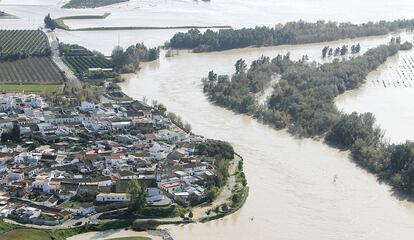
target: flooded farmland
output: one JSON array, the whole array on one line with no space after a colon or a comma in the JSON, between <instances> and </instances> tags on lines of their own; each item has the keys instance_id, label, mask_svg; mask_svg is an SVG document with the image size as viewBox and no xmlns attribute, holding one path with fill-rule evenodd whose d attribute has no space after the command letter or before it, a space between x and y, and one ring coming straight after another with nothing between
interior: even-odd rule
<instances>
[{"instance_id":1,"label":"flooded farmland","mask_svg":"<svg viewBox=\"0 0 414 240\"><path fill-rule=\"evenodd\" d=\"M184 51L172 58L164 58L165 51L159 61L143 64L140 73L120 85L127 94L137 99L155 99L165 104L169 110L181 116L192 125L194 132L213 138L229 141L245 159L245 168L250 189L250 194L246 204L240 211L223 219L203 224L194 224L183 226L167 226L175 239L288 239L330 239L335 240L360 239L411 239L414 234L414 204L400 200L392 195L388 186L378 183L373 176L357 167L349 158L348 153L333 149L318 141L295 138L283 131L277 131L261 124L247 116L236 114L211 104L201 91L201 78L207 75L208 71L214 70L220 74L232 73L235 60L242 58L249 62L263 55L272 56L289 52L296 60L307 54L311 60L323 62L320 56L323 46L361 43L362 51L390 41L390 36L384 36L305 45L253 48L198 54L194 54ZM59 8L67 1L61 0L2 0L0 8L20 18L0 20L1 28L38 28L47 12L57 16L112 12L108 19L87 21L74 20L67 23L75 27L107 26L202 25L231 25L237 27L260 25L272 25L276 23L301 19L312 21L320 19L359 22L384 19L412 18L414 1L381 1L305 0L293 1L213 0L209 3L201 1L172 1L165 0L145 1L133 0L127 3L90 10L67 10ZM349 92L337 98L337 106L347 112L373 112L392 142L398 142L414 138L414 81L413 66L414 52L408 51L391 58L376 71L369 75L366 82L360 89ZM171 37L177 30L156 30L67 32L59 30L57 34L61 41L80 44L108 55L118 42L124 47L137 42L143 42L150 46L160 45ZM402 33L403 39L412 41L412 33ZM337 175L337 181L333 184L333 177Z\"/></svg>"}]
</instances>

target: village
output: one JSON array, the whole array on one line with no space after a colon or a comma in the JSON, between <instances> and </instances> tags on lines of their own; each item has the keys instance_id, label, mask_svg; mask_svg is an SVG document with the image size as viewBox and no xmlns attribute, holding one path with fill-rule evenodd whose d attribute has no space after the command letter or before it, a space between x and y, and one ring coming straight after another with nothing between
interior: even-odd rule
<instances>
[{"instance_id":1,"label":"village","mask_svg":"<svg viewBox=\"0 0 414 240\"><path fill-rule=\"evenodd\" d=\"M160 111L142 101L133 100L125 102L109 102L96 104L84 101L75 106L65 107L57 107L44 100L40 95L9 93L0 95L0 217L22 224L57 226L69 221L78 224L77 219L93 216L100 212L125 208L129 203L128 182L136 180L145 187L146 206L162 206L179 205L184 207L197 205L206 201L209 187L214 183L216 176L216 157L198 154L197 150L199 146L209 141L205 138L182 130Z\"/></svg>"}]
</instances>

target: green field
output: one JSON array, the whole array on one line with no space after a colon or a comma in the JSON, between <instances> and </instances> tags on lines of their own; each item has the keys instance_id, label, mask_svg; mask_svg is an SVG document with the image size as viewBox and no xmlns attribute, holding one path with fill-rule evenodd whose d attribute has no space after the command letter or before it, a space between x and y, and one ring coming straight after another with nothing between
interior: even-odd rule
<instances>
[{"instance_id":1,"label":"green field","mask_svg":"<svg viewBox=\"0 0 414 240\"><path fill-rule=\"evenodd\" d=\"M110 15L110 13L105 13L102 15L80 15L68 16L57 18L60 19L64 20L75 19L104 19Z\"/></svg>"},{"instance_id":2,"label":"green field","mask_svg":"<svg viewBox=\"0 0 414 240\"><path fill-rule=\"evenodd\" d=\"M54 62L48 57L32 57L28 58L14 61L6 61L0 62L0 84L62 84L65 80L63 75L58 68Z\"/></svg>"},{"instance_id":3,"label":"green field","mask_svg":"<svg viewBox=\"0 0 414 240\"><path fill-rule=\"evenodd\" d=\"M70 27L69 26L65 24L64 20L85 19L104 19L110 15L110 13L106 13L102 15L83 15L67 16L55 19L56 26L57 28L70 31Z\"/></svg>"},{"instance_id":4,"label":"green field","mask_svg":"<svg viewBox=\"0 0 414 240\"><path fill-rule=\"evenodd\" d=\"M33 93L39 94L46 93L52 93L56 92L57 93L62 92L63 88L63 85L12 85L0 84L0 93L18 92Z\"/></svg>"},{"instance_id":5,"label":"green field","mask_svg":"<svg viewBox=\"0 0 414 240\"><path fill-rule=\"evenodd\" d=\"M73 71L77 73L81 73L85 72L90 68L112 68L113 66L112 62L101 56L65 56L63 59L65 64L69 66Z\"/></svg>"},{"instance_id":6,"label":"green field","mask_svg":"<svg viewBox=\"0 0 414 240\"><path fill-rule=\"evenodd\" d=\"M46 231L33 229L16 229L18 230L13 230L2 234L1 236L0 234L0 240L50 240L52 239L50 235Z\"/></svg>"},{"instance_id":7,"label":"green field","mask_svg":"<svg viewBox=\"0 0 414 240\"><path fill-rule=\"evenodd\" d=\"M46 34L41 31L37 30L0 30L0 60L13 60L25 58L29 56L49 56L51 52L48 40Z\"/></svg>"},{"instance_id":8,"label":"green field","mask_svg":"<svg viewBox=\"0 0 414 240\"><path fill-rule=\"evenodd\" d=\"M93 8L110 5L129 1L130 0L71 0L71 1L63 6L63 8Z\"/></svg>"}]
</instances>

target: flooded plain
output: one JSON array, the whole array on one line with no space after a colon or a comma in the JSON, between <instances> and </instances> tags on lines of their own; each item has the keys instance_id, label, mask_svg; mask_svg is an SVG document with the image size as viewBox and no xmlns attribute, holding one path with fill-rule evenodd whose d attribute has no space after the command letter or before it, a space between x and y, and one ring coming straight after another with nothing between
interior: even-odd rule
<instances>
[{"instance_id":1,"label":"flooded plain","mask_svg":"<svg viewBox=\"0 0 414 240\"><path fill-rule=\"evenodd\" d=\"M184 226L168 226L175 239L330 239L334 240L351 239L411 239L414 234L414 205L393 197L388 186L378 183L374 176L357 167L348 157L348 153L333 149L320 142L307 139L297 139L283 131L277 131L250 118L213 105L207 99L201 91L201 80L211 69L220 74L230 74L237 59L244 58L247 63L263 55L272 57L290 52L292 58L298 59L307 54L311 61L325 62L320 56L322 48L327 45L333 46L360 43L363 51L389 41L390 36L385 36L306 45L253 48L198 54L181 51L179 55L171 58L164 58L164 50L160 60L142 65L142 69L136 76L120 85L128 95L140 100L145 96L150 100L154 99L165 104L169 110L181 116L192 125L193 131L207 137L229 141L244 158L250 194L245 206L238 212L223 219L203 224L192 224ZM79 20L67 22L76 27L102 26L209 25L230 25L237 27L260 25L271 25L285 21L302 19L312 21L320 19L359 22L387 19L412 18L414 1L301 0L297 1L233 0L214 0L210 2L186 0L158 0L150 1L132 0L126 3L90 10L66 10L60 8L67 0L1 0L0 8L21 19L0 20L0 28L36 28L41 25L44 16L49 12L54 16L63 16L110 12L110 17L100 20ZM345 111L373 112L391 140L397 142L409 138L414 139L414 104L413 97L414 85L413 62L414 54L410 51L395 56L368 77L366 83L361 89L347 93L337 99L337 106ZM160 45L174 34L177 30L152 30L77 32L66 32L59 30L58 35L61 41L80 44L108 55L118 42L125 47L139 41L151 46ZM413 40L413 34L402 34L405 40Z\"/></svg>"},{"instance_id":2,"label":"flooded plain","mask_svg":"<svg viewBox=\"0 0 414 240\"><path fill-rule=\"evenodd\" d=\"M243 57L247 63L263 55L273 56L290 52L293 59L299 59L303 54L307 54L311 61L329 61L320 59L320 51L324 45L339 45L360 42L364 51L369 48L389 41L390 36L332 42L328 43L260 48L251 48L221 52L195 54L183 52L178 56L171 58L162 58L156 62L145 64L135 78L121 84L123 91L137 99L141 99L145 96L150 100L155 99L165 104L169 110L177 113L192 124L194 131L208 137L229 141L246 160L246 172L251 190L247 203L239 212L223 219L204 224L170 227L173 236L179 239L190 239L189 236L195 236L199 239L303 239L303 235L310 239L388 239L399 232L402 239L409 239L414 231L414 213L411 203L401 202L390 194L389 187L379 184L373 176L360 169L349 160L347 152L340 152L325 145L321 142L305 139L295 139L287 133L269 128L244 115L235 114L225 109L212 105L206 98L202 92L200 79L213 69L220 74L232 73L234 61ZM334 176L338 176L338 181L333 183ZM413 37L405 34L406 40ZM387 221L390 217L394 221Z\"/></svg>"}]
</instances>

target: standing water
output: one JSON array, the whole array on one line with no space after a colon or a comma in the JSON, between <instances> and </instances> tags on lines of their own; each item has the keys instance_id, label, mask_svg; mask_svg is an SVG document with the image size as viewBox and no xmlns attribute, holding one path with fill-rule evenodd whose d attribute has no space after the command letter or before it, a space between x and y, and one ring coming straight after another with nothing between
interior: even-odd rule
<instances>
[{"instance_id":1,"label":"standing water","mask_svg":"<svg viewBox=\"0 0 414 240\"><path fill-rule=\"evenodd\" d=\"M245 169L250 189L250 195L244 207L234 214L223 219L202 224L169 227L175 239L369 239L411 239L414 234L414 212L411 203L400 201L391 194L389 187L378 183L374 177L359 168L349 160L347 152L340 152L317 141L306 139L296 139L283 131L277 131L244 115L239 115L211 104L202 93L200 79L207 75L208 71L214 70L220 74L233 72L233 63L240 58L245 58L247 63L263 55L273 56L290 52L292 57L298 59L305 53L313 60L321 61L320 52L325 43L293 46L285 46L199 54L182 53L178 56L143 65L139 75L122 84L123 91L138 100L145 96L159 101L191 123L194 132L213 138L229 141L245 159ZM284 0L279 1L259 0L215 0L209 2L186 0L156 0L152 1L132 0L126 3L90 10L68 10L60 8L67 0L1 0L0 8L11 14L16 15L19 19L0 20L1 28L36 28L42 24L43 18L48 12L57 17L71 15L112 13L108 18L100 20L74 20L66 22L73 27L117 26L231 25L235 27L266 25L301 19L312 21L320 19L342 21L362 22L386 19L412 18L414 2L406 0L388 1L300 0L296 1ZM407 69L387 72L387 64L370 76L364 88L338 98L338 105L346 111L369 111L377 109L376 114L382 112L393 120L388 124L379 117L380 121L386 129L403 129L404 126L394 127L401 115L409 123L413 116L402 114L402 110L412 112L410 101L412 94L404 87L390 93L386 87L381 88L376 80L388 76L394 78ZM68 32L58 30L58 36L63 42L79 43L89 48L101 51L108 55L119 39L123 47L141 41L150 46L158 45L169 39L176 31L171 30ZM331 44L339 45L360 42L363 50L388 41L390 36L340 41ZM410 136L407 131L399 131L394 138L398 141ZM390 60L399 64L399 56ZM388 94L386 103L381 97ZM403 108L395 108L402 104L408 104ZM366 107L358 109L358 103Z\"/></svg>"},{"instance_id":2,"label":"standing water","mask_svg":"<svg viewBox=\"0 0 414 240\"><path fill-rule=\"evenodd\" d=\"M329 148L321 142L305 139L296 139L283 131L277 131L244 115L235 114L230 111L211 104L202 92L200 79L213 69L220 74L233 73L233 63L240 58L245 58L247 63L263 55L271 56L291 52L292 58L299 58L306 53L311 59L320 61L319 54L325 43L294 46L284 46L256 49L252 48L222 52L195 54L182 52L179 56L171 58L162 58L158 61L144 65L137 76L121 84L122 89L131 96L141 100L145 95L149 100L155 99L165 104L171 112L176 112L193 125L194 132L213 138L229 141L245 159L245 168L250 188L250 195L244 207L238 212L223 219L204 224L197 224L170 227L173 236L179 239L190 239L193 235L200 239L301 239L305 236L309 239L389 239L398 234L399 239L410 239L414 231L414 213L411 203L402 202L392 196L388 186L379 184L373 176L358 168L348 157L348 153ZM389 37L356 39L365 49L388 41ZM330 44L340 45L348 41L339 41Z\"/></svg>"}]
</instances>

